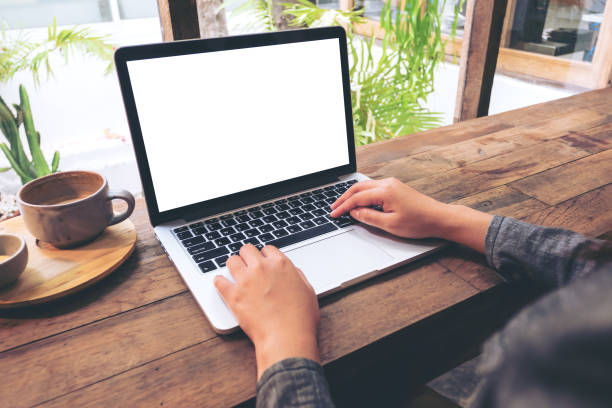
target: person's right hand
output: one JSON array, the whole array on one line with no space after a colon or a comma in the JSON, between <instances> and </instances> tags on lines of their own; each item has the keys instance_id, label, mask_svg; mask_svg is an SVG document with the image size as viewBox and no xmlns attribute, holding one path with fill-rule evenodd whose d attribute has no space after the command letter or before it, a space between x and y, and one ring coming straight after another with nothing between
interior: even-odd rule
<instances>
[{"instance_id":1,"label":"person's right hand","mask_svg":"<svg viewBox=\"0 0 612 408\"><path fill-rule=\"evenodd\" d=\"M370 180L357 183L350 187L331 207L332 211L331 216L338 217L348 212L355 219L366 224L374 226L401 237L410 238L423 238L437 236L440 223L447 211L446 205L417 191L395 178L388 178L381 180ZM383 211L373 210L371 206L381 206Z\"/></svg>"},{"instance_id":2,"label":"person's right hand","mask_svg":"<svg viewBox=\"0 0 612 408\"><path fill-rule=\"evenodd\" d=\"M468 246L481 252L485 250L485 239L492 216L461 205L451 205L440 202L417 191L393 177L382 180L370 180L357 183L350 187L331 207L332 211L331 216L338 217L348 212L352 217L361 222L384 230L397 236L407 238L424 238L431 237L448 239ZM369 208L373 206L382 206L383 212Z\"/></svg>"}]
</instances>

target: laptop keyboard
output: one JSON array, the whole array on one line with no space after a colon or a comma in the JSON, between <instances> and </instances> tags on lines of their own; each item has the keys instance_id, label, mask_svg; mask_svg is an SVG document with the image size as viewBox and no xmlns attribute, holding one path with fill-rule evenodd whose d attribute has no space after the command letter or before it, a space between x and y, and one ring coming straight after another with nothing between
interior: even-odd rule
<instances>
[{"instance_id":1,"label":"laptop keyboard","mask_svg":"<svg viewBox=\"0 0 612 408\"><path fill-rule=\"evenodd\" d=\"M349 180L304 193L298 194L261 205L176 228L173 231L182 244L198 265L202 272L209 272L224 266L228 258L237 253L242 246L249 243L260 249L267 245L273 245L279 248L285 247L353 224L354 220L348 215L337 218L330 218L330 205L357 180Z\"/></svg>"}]
</instances>

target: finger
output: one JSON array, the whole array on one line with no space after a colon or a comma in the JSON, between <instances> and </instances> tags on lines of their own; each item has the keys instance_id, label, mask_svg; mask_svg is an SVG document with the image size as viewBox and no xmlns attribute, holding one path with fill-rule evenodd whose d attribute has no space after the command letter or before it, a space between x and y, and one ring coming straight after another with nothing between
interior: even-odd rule
<instances>
[{"instance_id":1,"label":"finger","mask_svg":"<svg viewBox=\"0 0 612 408\"><path fill-rule=\"evenodd\" d=\"M284 254L276 247L272 245L266 245L263 249L262 247L261 253L266 257L284 256Z\"/></svg>"},{"instance_id":2,"label":"finger","mask_svg":"<svg viewBox=\"0 0 612 408\"><path fill-rule=\"evenodd\" d=\"M223 276L217 275L214 279L214 284L219 293L228 306L232 307L232 303L230 299L233 299L233 294L236 289L234 284L229 280Z\"/></svg>"},{"instance_id":3,"label":"finger","mask_svg":"<svg viewBox=\"0 0 612 408\"><path fill-rule=\"evenodd\" d=\"M350 197L358 192L366 190L372 188L376 187L379 182L375 180L367 180L354 184L337 199L331 206L332 210L336 208L340 205Z\"/></svg>"},{"instance_id":4,"label":"finger","mask_svg":"<svg viewBox=\"0 0 612 408\"><path fill-rule=\"evenodd\" d=\"M260 252L254 245L250 244L245 244L240 249L240 256L247 267L261 261L263 256Z\"/></svg>"},{"instance_id":5,"label":"finger","mask_svg":"<svg viewBox=\"0 0 612 408\"><path fill-rule=\"evenodd\" d=\"M370 189L356 193L348 199L342 204L334 210L329 214L333 217L338 217L353 209L357 207L362 207L378 205L382 205L382 199L383 195L380 189Z\"/></svg>"},{"instance_id":6,"label":"finger","mask_svg":"<svg viewBox=\"0 0 612 408\"><path fill-rule=\"evenodd\" d=\"M378 228L385 229L389 218L391 214L375 210L370 208L364 207L360 208L356 208L350 211L350 215L357 220L361 222Z\"/></svg>"},{"instance_id":7,"label":"finger","mask_svg":"<svg viewBox=\"0 0 612 408\"><path fill-rule=\"evenodd\" d=\"M234 278L237 283L241 282L247 270L247 266L241 257L236 255L232 255L226 262L226 265L229 271Z\"/></svg>"}]
</instances>

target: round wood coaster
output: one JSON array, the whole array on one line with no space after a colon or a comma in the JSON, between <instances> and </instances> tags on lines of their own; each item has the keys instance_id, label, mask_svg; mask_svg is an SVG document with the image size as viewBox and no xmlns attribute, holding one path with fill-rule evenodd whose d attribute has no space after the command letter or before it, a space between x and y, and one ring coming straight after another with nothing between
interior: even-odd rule
<instances>
[{"instance_id":1,"label":"round wood coaster","mask_svg":"<svg viewBox=\"0 0 612 408\"><path fill-rule=\"evenodd\" d=\"M58 249L49 244L37 241L27 230L21 216L0 223L0 233L5 232L12 233L23 237L27 244L29 256L26 269L16 282L6 287L0 288L0 309L5 309L19 307L47 302L71 294L96 282L108 275L124 262L134 250L136 241L136 229L129 219L118 224L107 228L101 235L91 242L71 249Z\"/></svg>"}]
</instances>

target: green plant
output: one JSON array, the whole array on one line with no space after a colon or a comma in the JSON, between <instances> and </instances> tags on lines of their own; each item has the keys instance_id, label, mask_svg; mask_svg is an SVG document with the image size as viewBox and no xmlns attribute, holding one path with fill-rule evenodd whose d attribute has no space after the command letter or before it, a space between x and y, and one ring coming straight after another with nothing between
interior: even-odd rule
<instances>
[{"instance_id":1,"label":"green plant","mask_svg":"<svg viewBox=\"0 0 612 408\"><path fill-rule=\"evenodd\" d=\"M19 89L20 99L20 105L15 104L16 115L13 115L9 108L0 96L0 124L2 131L9 142L10 149L5 142L0 144L0 148L8 159L11 166L21 179L22 183L24 184L34 179L51 173L57 171L59 164L59 151L55 152L50 167L47 163L40 148L40 133L35 129L28 95L24 86L20 85ZM26 155L20 139L19 127L23 124L30 152L31 159L30 161Z\"/></svg>"},{"instance_id":2,"label":"green plant","mask_svg":"<svg viewBox=\"0 0 612 408\"><path fill-rule=\"evenodd\" d=\"M444 43L441 33L441 0L408 0L393 13L390 0L385 1L380 18L381 28L385 31L377 54L375 37L361 38L352 33L352 24L363 22L362 11L347 11L323 9L306 0L297 0L297 3L284 3L284 13L291 16L293 25L305 26L342 25L346 27L351 63L350 69L352 106L356 144L361 145L434 127L440 124L440 114L428 111L423 105L428 95L432 92L435 68L444 56ZM272 0L248 0L245 6L257 4L258 12L254 16L261 19L259 26L269 27L264 21L271 21L265 11L271 9ZM457 17L455 13L455 26Z\"/></svg>"},{"instance_id":3,"label":"green plant","mask_svg":"<svg viewBox=\"0 0 612 408\"><path fill-rule=\"evenodd\" d=\"M91 55L109 62L106 72L110 72L112 68L112 55L114 46L105 42L107 38L93 35L85 28L62 29L58 32L55 19L49 27L47 39L43 41L30 41L22 34L10 36L2 29L2 42L0 46L0 83L4 83L10 80L19 71L29 71L32 75L36 87L40 84L40 69L44 66L48 77L53 75L50 57L54 54L60 54L67 64L70 54L77 52L81 52L86 55ZM55 151L50 166L47 162L40 147L40 134L35 128L28 94L24 86L20 84L19 89L20 103L13 105L15 114L0 96L0 129L10 145L1 142L0 147L12 167L2 168L0 172L8 171L12 168L20 178L23 184L37 178L58 171L60 156L59 151ZM20 130L22 124L29 149L30 159L26 154L21 141Z\"/></svg>"}]
</instances>

